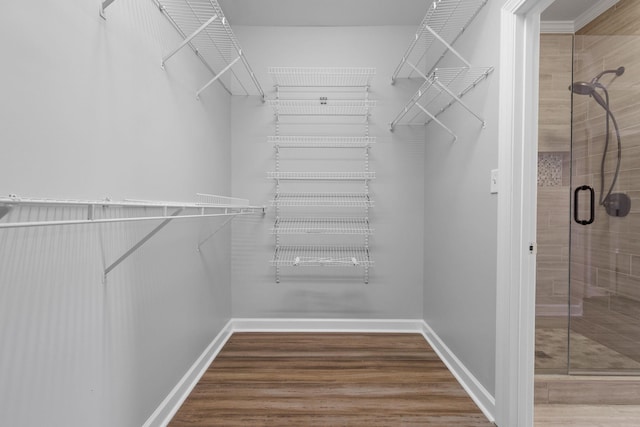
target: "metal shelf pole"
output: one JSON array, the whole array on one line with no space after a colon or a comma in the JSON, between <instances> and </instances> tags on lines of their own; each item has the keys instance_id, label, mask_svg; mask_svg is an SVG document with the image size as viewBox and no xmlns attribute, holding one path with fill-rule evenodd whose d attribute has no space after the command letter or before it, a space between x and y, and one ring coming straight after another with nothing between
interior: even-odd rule
<instances>
[{"instance_id":1,"label":"metal shelf pole","mask_svg":"<svg viewBox=\"0 0 640 427\"><path fill-rule=\"evenodd\" d=\"M166 61L174 55L185 46L190 43L193 38L194 38L208 26L212 23L217 19L218 19L218 15L213 15L210 19L197 29L194 33L189 36L178 46L163 58L161 63L161 67L164 68Z\"/></svg>"},{"instance_id":2,"label":"metal shelf pole","mask_svg":"<svg viewBox=\"0 0 640 427\"><path fill-rule=\"evenodd\" d=\"M452 97L471 114L479 120L482 124L483 128L484 128L486 124L483 118L478 115L465 103L454 93L447 87L441 83L436 79L434 79L434 83L439 87L446 92Z\"/></svg>"},{"instance_id":3,"label":"metal shelf pole","mask_svg":"<svg viewBox=\"0 0 640 427\"><path fill-rule=\"evenodd\" d=\"M460 54L444 39L435 31L428 25L424 24L424 28L428 31L437 39L442 43L444 44L446 48L450 51L464 63L467 67L471 67L471 64L463 58L461 54Z\"/></svg>"},{"instance_id":4,"label":"metal shelf pole","mask_svg":"<svg viewBox=\"0 0 640 427\"><path fill-rule=\"evenodd\" d=\"M457 139L457 135L432 114L427 110L421 105L421 104L417 103L415 105L434 121L440 125L443 129L453 136L455 142Z\"/></svg>"},{"instance_id":5,"label":"metal shelf pole","mask_svg":"<svg viewBox=\"0 0 640 427\"><path fill-rule=\"evenodd\" d=\"M199 99L199 95L206 89L216 81L227 71L237 62L242 58L239 56L224 68L211 80L206 84L199 90L198 90L196 94L196 98Z\"/></svg>"}]
</instances>

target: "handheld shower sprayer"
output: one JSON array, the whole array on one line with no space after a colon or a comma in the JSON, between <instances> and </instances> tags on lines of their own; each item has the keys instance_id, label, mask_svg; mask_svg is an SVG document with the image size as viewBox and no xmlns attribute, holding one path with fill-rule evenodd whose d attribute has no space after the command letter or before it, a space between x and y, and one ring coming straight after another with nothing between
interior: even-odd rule
<instances>
[{"instance_id":1,"label":"handheld shower sprayer","mask_svg":"<svg viewBox=\"0 0 640 427\"><path fill-rule=\"evenodd\" d=\"M573 82L569 88L572 93L578 95L587 95L595 100L606 111L606 127L604 148L601 161L600 176L600 191L599 204L605 207L608 214L612 216L623 217L629 213L631 202L629 196L623 193L613 193L614 187L617 181L620 169L622 148L619 128L616 120L609 106L609 94L606 86L598 81L606 74L615 74L615 78L621 76L625 71L625 67L621 66L616 69L605 70L596 75L590 82L582 81ZM610 123L613 123L617 141L617 160L615 172L610 186L605 196L604 182L606 157L608 150L610 137ZM602 92L602 96L598 91Z\"/></svg>"}]
</instances>

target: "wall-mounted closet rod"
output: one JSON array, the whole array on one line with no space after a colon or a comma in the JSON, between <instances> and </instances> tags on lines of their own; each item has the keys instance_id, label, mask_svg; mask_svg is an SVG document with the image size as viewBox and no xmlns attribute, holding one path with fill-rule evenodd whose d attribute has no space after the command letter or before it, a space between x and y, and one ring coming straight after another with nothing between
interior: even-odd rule
<instances>
[{"instance_id":1,"label":"wall-mounted closet rod","mask_svg":"<svg viewBox=\"0 0 640 427\"><path fill-rule=\"evenodd\" d=\"M196 95L196 99L199 99L200 94L216 81L226 72L241 59L241 56L239 56L230 63L225 67L212 79L200 89L197 91Z\"/></svg>"},{"instance_id":2,"label":"wall-mounted closet rod","mask_svg":"<svg viewBox=\"0 0 640 427\"><path fill-rule=\"evenodd\" d=\"M190 43L192 39L198 35L202 31L214 21L219 17L214 14L208 21L203 24L195 31L189 36L178 46L168 54L164 57L162 59L161 63L161 67L164 68L165 62L174 55L186 45Z\"/></svg>"},{"instance_id":3,"label":"wall-mounted closet rod","mask_svg":"<svg viewBox=\"0 0 640 427\"><path fill-rule=\"evenodd\" d=\"M100 10L100 16L104 19L106 19L105 10L108 6L112 4L115 0L105 0L101 3Z\"/></svg>"}]
</instances>

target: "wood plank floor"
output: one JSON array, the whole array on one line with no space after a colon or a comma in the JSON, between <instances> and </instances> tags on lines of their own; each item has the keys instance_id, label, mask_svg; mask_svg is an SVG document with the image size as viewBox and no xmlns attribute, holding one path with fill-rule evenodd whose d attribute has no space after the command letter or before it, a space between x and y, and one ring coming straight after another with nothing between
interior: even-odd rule
<instances>
[{"instance_id":1,"label":"wood plank floor","mask_svg":"<svg viewBox=\"0 0 640 427\"><path fill-rule=\"evenodd\" d=\"M640 406L634 405L585 405L544 404L540 405L535 405L534 416L534 427L638 427L640 424Z\"/></svg>"},{"instance_id":2,"label":"wood plank floor","mask_svg":"<svg viewBox=\"0 0 640 427\"><path fill-rule=\"evenodd\" d=\"M493 426L472 401L420 334L285 333L237 333L232 336L173 419L169 426L290 426L303 427L326 426L453 426L466 427Z\"/></svg>"}]
</instances>

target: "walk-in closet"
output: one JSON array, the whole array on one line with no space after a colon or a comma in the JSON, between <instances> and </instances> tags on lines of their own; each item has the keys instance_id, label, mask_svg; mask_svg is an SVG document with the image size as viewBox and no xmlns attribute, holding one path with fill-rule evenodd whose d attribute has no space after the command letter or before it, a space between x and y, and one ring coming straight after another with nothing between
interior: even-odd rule
<instances>
[{"instance_id":1,"label":"walk-in closet","mask_svg":"<svg viewBox=\"0 0 640 427\"><path fill-rule=\"evenodd\" d=\"M0 174L0 426L35 426L298 425L509 425L514 416L528 417L529 400L514 401L513 383L533 389L533 355L520 363L517 353L534 338L532 325L502 321L526 309L520 300L536 249L528 214L527 148L535 83L527 73L537 52L538 16L549 0L74 0L62 2L35 1L6 3L0 18L1 71L0 134L3 161ZM513 77L525 69L527 78Z\"/></svg>"}]
</instances>

